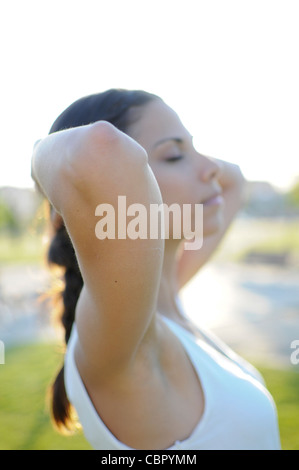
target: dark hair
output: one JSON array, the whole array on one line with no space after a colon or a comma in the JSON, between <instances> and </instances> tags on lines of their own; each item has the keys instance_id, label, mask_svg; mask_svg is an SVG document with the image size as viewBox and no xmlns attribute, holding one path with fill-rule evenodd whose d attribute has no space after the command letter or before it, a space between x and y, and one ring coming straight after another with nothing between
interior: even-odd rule
<instances>
[{"instance_id":1,"label":"dark hair","mask_svg":"<svg viewBox=\"0 0 299 470\"><path fill-rule=\"evenodd\" d=\"M76 101L60 114L51 127L49 134L62 130L89 124L101 120L108 121L124 133L139 115L133 113L134 108L142 106L155 99L159 99L156 95L138 90L111 89L104 92L87 96ZM56 231L50 244L48 254L48 261L50 265L60 265L64 270L64 289L61 294L62 304L62 312L60 312L60 320L65 330L65 344L69 339L74 319L76 306L83 284L83 280L78 265L75 252L65 226L62 224ZM51 387L51 411L54 424L60 432L71 431L73 427L73 410L66 393L64 382L64 364Z\"/></svg>"}]
</instances>

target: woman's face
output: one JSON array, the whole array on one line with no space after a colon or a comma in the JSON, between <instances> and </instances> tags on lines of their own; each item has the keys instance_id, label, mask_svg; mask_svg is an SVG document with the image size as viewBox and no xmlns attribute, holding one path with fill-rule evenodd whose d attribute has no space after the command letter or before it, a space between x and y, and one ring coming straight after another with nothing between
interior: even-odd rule
<instances>
[{"instance_id":1,"label":"woman's face","mask_svg":"<svg viewBox=\"0 0 299 470\"><path fill-rule=\"evenodd\" d=\"M170 205L177 202L182 208L184 204L191 204L194 213L194 204L203 204L203 236L215 234L221 228L223 220L223 200L221 196L221 188L218 181L219 173L219 167L216 162L198 153L193 146L192 137L183 125L176 113L162 101L155 100L140 108L141 114L136 122L129 127L128 134L140 144L147 152L150 165L159 185L164 204Z\"/></svg>"}]
</instances>

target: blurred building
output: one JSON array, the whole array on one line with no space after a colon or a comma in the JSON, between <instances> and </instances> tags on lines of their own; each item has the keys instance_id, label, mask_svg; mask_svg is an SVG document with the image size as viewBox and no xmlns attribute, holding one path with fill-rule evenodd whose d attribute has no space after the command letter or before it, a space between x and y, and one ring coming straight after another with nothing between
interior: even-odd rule
<instances>
[{"instance_id":1,"label":"blurred building","mask_svg":"<svg viewBox=\"0 0 299 470\"><path fill-rule=\"evenodd\" d=\"M243 211L244 215L256 217L299 217L299 208L292 207L288 200L287 193L281 191L266 181L249 181L247 185L246 194L246 202Z\"/></svg>"}]
</instances>

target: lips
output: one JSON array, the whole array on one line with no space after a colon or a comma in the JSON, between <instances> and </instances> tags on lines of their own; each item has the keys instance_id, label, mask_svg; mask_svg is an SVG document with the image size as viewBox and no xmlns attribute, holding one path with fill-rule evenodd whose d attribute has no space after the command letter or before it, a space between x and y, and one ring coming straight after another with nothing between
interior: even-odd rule
<instances>
[{"instance_id":1,"label":"lips","mask_svg":"<svg viewBox=\"0 0 299 470\"><path fill-rule=\"evenodd\" d=\"M224 199L221 192L218 192L213 194L203 201L203 205L206 206L218 206L224 203Z\"/></svg>"}]
</instances>

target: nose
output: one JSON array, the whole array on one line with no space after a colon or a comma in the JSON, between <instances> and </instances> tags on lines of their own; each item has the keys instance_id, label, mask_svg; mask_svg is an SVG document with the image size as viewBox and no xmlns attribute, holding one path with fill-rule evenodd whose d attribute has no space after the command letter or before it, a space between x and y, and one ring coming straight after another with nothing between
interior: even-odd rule
<instances>
[{"instance_id":1,"label":"nose","mask_svg":"<svg viewBox=\"0 0 299 470\"><path fill-rule=\"evenodd\" d=\"M221 167L219 163L215 160L209 157L203 156L205 155L200 155L200 158L198 159L199 175L200 179L204 182L208 182L219 177L221 172Z\"/></svg>"}]
</instances>

